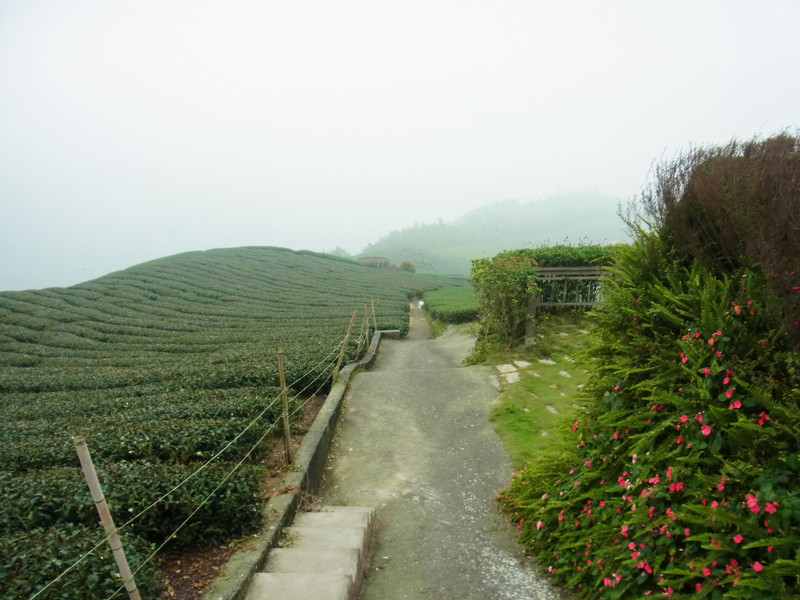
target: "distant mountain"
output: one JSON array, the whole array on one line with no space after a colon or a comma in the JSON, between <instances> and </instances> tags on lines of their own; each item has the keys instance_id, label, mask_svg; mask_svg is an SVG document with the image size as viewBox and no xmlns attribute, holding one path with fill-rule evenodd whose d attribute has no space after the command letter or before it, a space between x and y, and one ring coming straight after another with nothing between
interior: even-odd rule
<instances>
[{"instance_id":1,"label":"distant mountain","mask_svg":"<svg viewBox=\"0 0 800 600\"><path fill-rule=\"evenodd\" d=\"M445 273L465 275L469 273L472 258L492 256L504 250L564 243L585 243L608 244L627 241L628 237L623 223L618 214L619 198L591 193L571 193L523 203L516 200L498 201L478 208L449 223L425 224L392 232L364 248L360 256L384 256L396 265L405 260L415 261L419 272Z\"/></svg>"}]
</instances>

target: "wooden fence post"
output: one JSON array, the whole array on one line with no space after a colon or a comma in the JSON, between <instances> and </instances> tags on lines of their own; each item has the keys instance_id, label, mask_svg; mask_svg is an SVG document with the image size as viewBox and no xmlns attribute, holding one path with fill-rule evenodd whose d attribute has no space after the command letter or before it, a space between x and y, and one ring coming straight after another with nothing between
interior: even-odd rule
<instances>
[{"instance_id":1,"label":"wooden fence post","mask_svg":"<svg viewBox=\"0 0 800 600\"><path fill-rule=\"evenodd\" d=\"M129 566L118 534L101 488L85 439L77 436L73 441L88 485L99 515L122 580L131 600L140 600L140 595Z\"/></svg>"},{"instance_id":2,"label":"wooden fence post","mask_svg":"<svg viewBox=\"0 0 800 600\"><path fill-rule=\"evenodd\" d=\"M288 411L288 402L284 364L284 354L282 348L277 351L278 368L281 393L282 413L285 451L285 458L286 464L291 464L292 460L290 425Z\"/></svg>"},{"instance_id":3,"label":"wooden fence post","mask_svg":"<svg viewBox=\"0 0 800 600\"><path fill-rule=\"evenodd\" d=\"M377 326L377 320L374 300L371 300L372 313L373 321L373 328L376 333L378 329Z\"/></svg>"},{"instance_id":4,"label":"wooden fence post","mask_svg":"<svg viewBox=\"0 0 800 600\"><path fill-rule=\"evenodd\" d=\"M355 309L352 314L351 318L342 346L333 375L333 383L335 384L337 380L340 367L347 347L347 343L353 326L355 322L357 312Z\"/></svg>"},{"instance_id":5,"label":"wooden fence post","mask_svg":"<svg viewBox=\"0 0 800 600\"><path fill-rule=\"evenodd\" d=\"M366 347L368 348L370 343L369 328L370 327L369 310L366 304L364 306L364 317L363 321L362 326L364 330L365 340Z\"/></svg>"}]
</instances>

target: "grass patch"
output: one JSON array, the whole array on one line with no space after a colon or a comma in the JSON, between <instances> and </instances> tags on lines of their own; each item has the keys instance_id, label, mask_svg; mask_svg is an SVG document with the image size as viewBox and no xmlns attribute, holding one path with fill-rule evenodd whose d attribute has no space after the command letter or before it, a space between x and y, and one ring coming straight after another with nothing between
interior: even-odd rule
<instances>
[{"instance_id":1,"label":"grass patch","mask_svg":"<svg viewBox=\"0 0 800 600\"><path fill-rule=\"evenodd\" d=\"M579 313L555 314L540 322L534 344L503 353L499 348L486 350L488 364L515 366L520 381L509 383L501 373L501 392L493 402L490 417L498 434L502 439L514 470L523 467L527 462L554 447L559 447L557 441L582 408L582 388L589 375L588 361L581 357L590 342L591 318Z\"/></svg>"}]
</instances>

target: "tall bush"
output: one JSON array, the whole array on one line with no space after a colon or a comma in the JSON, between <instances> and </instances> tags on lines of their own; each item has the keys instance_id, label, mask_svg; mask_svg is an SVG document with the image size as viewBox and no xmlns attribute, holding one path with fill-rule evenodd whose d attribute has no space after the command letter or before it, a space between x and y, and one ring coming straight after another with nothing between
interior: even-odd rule
<instances>
[{"instance_id":1,"label":"tall bush","mask_svg":"<svg viewBox=\"0 0 800 600\"><path fill-rule=\"evenodd\" d=\"M528 311L528 300L534 288L538 264L525 250L504 251L492 258L479 258L472 261L471 279L477 300L482 322L486 333L496 335L508 343L516 343L524 337Z\"/></svg>"},{"instance_id":2,"label":"tall bush","mask_svg":"<svg viewBox=\"0 0 800 600\"><path fill-rule=\"evenodd\" d=\"M743 143L735 141L720 147L696 148L657 168L655 180L641 195L649 217L671 240L687 261L697 259L717 275L730 275L743 268L756 267L764 273L769 288L771 309L783 314L783 326L795 343L800 344L800 194L800 138L785 133L763 140L754 139Z\"/></svg>"}]
</instances>

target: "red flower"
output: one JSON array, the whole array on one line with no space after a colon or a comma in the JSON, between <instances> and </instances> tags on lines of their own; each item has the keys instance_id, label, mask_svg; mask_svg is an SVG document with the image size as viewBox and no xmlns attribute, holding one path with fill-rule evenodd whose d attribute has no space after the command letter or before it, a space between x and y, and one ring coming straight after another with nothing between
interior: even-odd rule
<instances>
[{"instance_id":1,"label":"red flower","mask_svg":"<svg viewBox=\"0 0 800 600\"><path fill-rule=\"evenodd\" d=\"M746 498L746 502L751 512L755 513L759 513L760 509L758 505L758 501L756 496L747 493Z\"/></svg>"},{"instance_id":2,"label":"red flower","mask_svg":"<svg viewBox=\"0 0 800 600\"><path fill-rule=\"evenodd\" d=\"M710 435L711 431L711 430L710 426L706 425L703 425L701 428L702 433L706 436Z\"/></svg>"},{"instance_id":3,"label":"red flower","mask_svg":"<svg viewBox=\"0 0 800 600\"><path fill-rule=\"evenodd\" d=\"M753 569L757 572L761 572L763 570L763 566L760 562L756 561L753 565Z\"/></svg>"},{"instance_id":4,"label":"red flower","mask_svg":"<svg viewBox=\"0 0 800 600\"><path fill-rule=\"evenodd\" d=\"M743 536L739 534L736 535L732 537L733 541L737 544L741 543L743 540Z\"/></svg>"}]
</instances>

